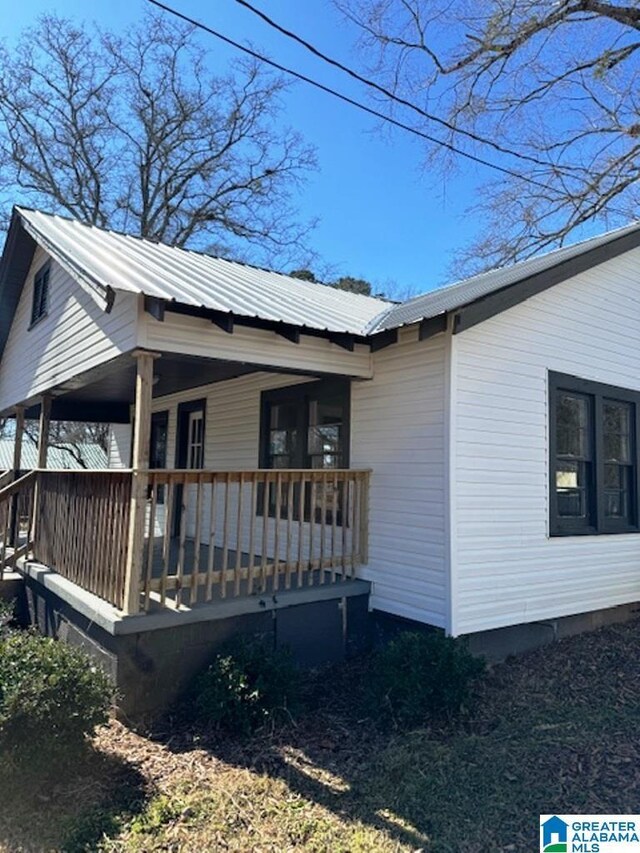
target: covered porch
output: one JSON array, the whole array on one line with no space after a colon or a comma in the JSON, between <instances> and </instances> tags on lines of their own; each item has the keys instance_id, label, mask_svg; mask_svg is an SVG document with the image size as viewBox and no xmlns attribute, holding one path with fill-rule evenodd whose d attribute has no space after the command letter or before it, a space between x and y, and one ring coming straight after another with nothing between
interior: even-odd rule
<instances>
[{"instance_id":1,"label":"covered porch","mask_svg":"<svg viewBox=\"0 0 640 853\"><path fill-rule=\"evenodd\" d=\"M0 482L0 575L27 562L38 564L97 598L124 616L187 612L224 602L341 585L356 578L359 565L367 564L369 471L344 466L335 445L338 428L314 429L315 452L307 467L290 467L287 463L299 458L279 451L265 455L259 446L265 437L255 434L257 463L267 460L270 467L211 466L204 457L204 417L191 417L188 405L182 431L184 441L171 458L157 456L167 438L159 412L159 402L186 390L226 382L257 372L271 372L281 387L287 375L293 384L311 380L365 378L365 360L347 348L341 358L346 365L353 354L354 375L315 371L267 365L173 353L140 350L122 355L13 408L16 421L14 467ZM132 424L131 448L126 467L111 470L59 471L47 469L47 433L51 418ZM25 416L40 418L38 469L21 471L20 452ZM288 442L297 430L273 429L272 442ZM348 426L342 440L348 442Z\"/></svg>"}]
</instances>

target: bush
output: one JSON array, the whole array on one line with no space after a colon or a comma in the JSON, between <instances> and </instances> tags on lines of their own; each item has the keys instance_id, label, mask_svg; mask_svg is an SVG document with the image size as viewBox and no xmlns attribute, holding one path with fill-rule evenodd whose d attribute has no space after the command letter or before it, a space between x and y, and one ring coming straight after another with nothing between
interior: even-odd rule
<instances>
[{"instance_id":1,"label":"bush","mask_svg":"<svg viewBox=\"0 0 640 853\"><path fill-rule=\"evenodd\" d=\"M369 712L380 721L397 725L417 725L429 716L439 717L450 716L459 712L469 696L471 683L484 670L484 661L472 656L464 642L434 631L421 633L403 632L373 657L368 692Z\"/></svg>"},{"instance_id":2,"label":"bush","mask_svg":"<svg viewBox=\"0 0 640 853\"><path fill-rule=\"evenodd\" d=\"M113 691L105 674L95 666L85 653L66 644L26 631L13 631L0 635L0 752L25 768L40 770L77 758L98 724L106 722L113 697Z\"/></svg>"},{"instance_id":3,"label":"bush","mask_svg":"<svg viewBox=\"0 0 640 853\"><path fill-rule=\"evenodd\" d=\"M268 723L275 723L289 716L298 704L299 682L298 674L287 652L267 650L260 642L243 639L228 646L195 681L193 695L193 710L198 721L235 733L247 735Z\"/></svg>"}]
</instances>

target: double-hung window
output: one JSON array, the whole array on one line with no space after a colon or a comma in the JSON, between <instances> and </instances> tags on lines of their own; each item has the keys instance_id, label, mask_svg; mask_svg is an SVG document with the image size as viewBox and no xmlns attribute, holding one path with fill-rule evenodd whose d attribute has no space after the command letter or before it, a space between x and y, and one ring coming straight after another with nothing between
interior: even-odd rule
<instances>
[{"instance_id":1,"label":"double-hung window","mask_svg":"<svg viewBox=\"0 0 640 853\"><path fill-rule=\"evenodd\" d=\"M34 325L40 320L46 316L48 310L50 266L47 262L37 273L34 278L30 327Z\"/></svg>"},{"instance_id":2,"label":"double-hung window","mask_svg":"<svg viewBox=\"0 0 640 853\"><path fill-rule=\"evenodd\" d=\"M262 468L277 469L336 469L349 467L349 443L350 386L348 381L327 380L309 383L263 392L262 400L260 464ZM318 483L315 493L315 506L312 507L311 489L307 489L304 498L304 518L319 517L321 506L332 507L334 503L332 480L328 479L325 485ZM276 516L276 490L272 482L269 492L269 513ZM338 524L342 515L342 493L336 496ZM300 498L296 484L293 513L297 517ZM280 516L287 513L283 494ZM260 490L258 506L262 505L263 490Z\"/></svg>"},{"instance_id":3,"label":"double-hung window","mask_svg":"<svg viewBox=\"0 0 640 853\"><path fill-rule=\"evenodd\" d=\"M555 373L549 373L550 401L550 509L550 533L556 535L638 532L639 483L638 430L640 406L640 393Z\"/></svg>"}]
</instances>

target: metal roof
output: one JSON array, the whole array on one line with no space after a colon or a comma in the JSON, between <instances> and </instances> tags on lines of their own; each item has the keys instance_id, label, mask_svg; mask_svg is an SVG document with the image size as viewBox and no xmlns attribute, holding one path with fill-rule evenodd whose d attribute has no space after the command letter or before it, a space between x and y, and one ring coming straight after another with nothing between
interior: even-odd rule
<instances>
[{"instance_id":1,"label":"metal roof","mask_svg":"<svg viewBox=\"0 0 640 853\"><path fill-rule=\"evenodd\" d=\"M76 457L80 455L84 462L86 467L92 469L102 469L107 468L107 454L98 444L71 445L49 446L47 453L47 467L53 469L78 469L82 468ZM27 469L36 468L38 464L38 453L36 445L25 440L21 449L21 469ZM12 469L13 464L14 438L7 439L0 439L0 471Z\"/></svg>"},{"instance_id":2,"label":"metal roof","mask_svg":"<svg viewBox=\"0 0 640 853\"><path fill-rule=\"evenodd\" d=\"M640 230L640 222L635 222L622 228L616 229L586 240L532 258L507 267L498 268L424 294L392 307L383 317L378 320L373 331L386 330L432 318L444 313L456 310L485 296L544 272L564 262L632 233Z\"/></svg>"},{"instance_id":3,"label":"metal roof","mask_svg":"<svg viewBox=\"0 0 640 853\"><path fill-rule=\"evenodd\" d=\"M204 254L102 229L62 217L23 208L15 208L26 229L36 239L43 243L53 256L72 267L77 274L104 288L138 293L196 307L319 330L360 335L390 306L386 301L356 294Z\"/></svg>"},{"instance_id":4,"label":"metal roof","mask_svg":"<svg viewBox=\"0 0 640 853\"><path fill-rule=\"evenodd\" d=\"M426 320L460 309L491 294L506 290L580 256L614 242L640 231L640 221L507 267L499 268L429 292L398 304L372 297L367 297L216 257L88 225L53 214L17 207L15 211L26 231L74 274L106 293L111 289L138 293L197 308L204 308L242 317L289 324L306 329L367 336ZM593 259L595 265L605 258Z\"/></svg>"}]
</instances>

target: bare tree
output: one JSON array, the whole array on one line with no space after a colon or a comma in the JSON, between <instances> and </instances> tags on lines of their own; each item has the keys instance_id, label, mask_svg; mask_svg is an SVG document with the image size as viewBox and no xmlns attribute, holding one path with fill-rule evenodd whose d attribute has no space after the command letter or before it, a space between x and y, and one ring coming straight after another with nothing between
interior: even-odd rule
<instances>
[{"instance_id":1,"label":"bare tree","mask_svg":"<svg viewBox=\"0 0 640 853\"><path fill-rule=\"evenodd\" d=\"M528 257L540 250L558 246L592 220L612 226L638 216L640 155L640 53L640 6L637 0L625 4L604 0L428 0L337 0L339 6L360 28L369 73L391 94L375 93L390 111L398 111L457 147L508 167L518 175L502 177L485 186L470 213L486 224L479 240L462 256L467 272ZM428 151L429 164L450 165L451 154L435 146ZM443 122L426 121L425 112L439 116Z\"/></svg>"},{"instance_id":2,"label":"bare tree","mask_svg":"<svg viewBox=\"0 0 640 853\"><path fill-rule=\"evenodd\" d=\"M212 76L207 69L207 54L198 43L192 29L154 13L125 35L93 30L53 15L44 16L25 34L15 49L0 50L0 191L5 202L4 217L14 200L42 206L89 222L181 246L188 245L230 255L246 252L249 243L253 257L274 263L288 263L301 246L310 224L300 224L291 199L315 161L314 154L297 133L279 123L285 82L250 62L236 62L225 76Z\"/></svg>"}]
</instances>

